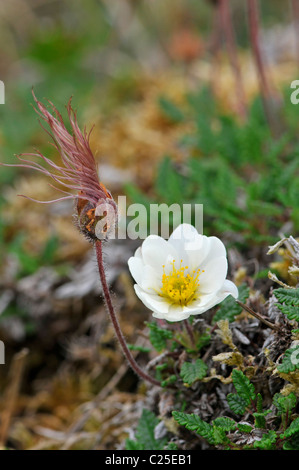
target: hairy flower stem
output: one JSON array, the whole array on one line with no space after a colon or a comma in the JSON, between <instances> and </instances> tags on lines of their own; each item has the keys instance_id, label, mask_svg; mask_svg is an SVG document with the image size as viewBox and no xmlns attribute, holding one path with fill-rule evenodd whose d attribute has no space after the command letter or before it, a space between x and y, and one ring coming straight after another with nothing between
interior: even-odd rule
<instances>
[{"instance_id":1,"label":"hairy flower stem","mask_svg":"<svg viewBox=\"0 0 299 470\"><path fill-rule=\"evenodd\" d=\"M260 321L262 322L272 329L276 331L278 331L280 330L279 326L276 325L266 319L256 312L246 305L240 301L236 299L236 302L245 310Z\"/></svg>"},{"instance_id":2,"label":"hairy flower stem","mask_svg":"<svg viewBox=\"0 0 299 470\"><path fill-rule=\"evenodd\" d=\"M144 380L150 382L151 384L160 386L160 382L143 371L138 365L132 355L128 347L125 339L122 333L119 322L116 315L113 305L109 288L107 282L106 276L103 264L103 260L102 243L100 240L96 240L95 243L96 254L100 278L103 289L103 293L109 315L111 319L117 338L119 341L123 351L124 355L128 361L130 365L137 375Z\"/></svg>"}]
</instances>

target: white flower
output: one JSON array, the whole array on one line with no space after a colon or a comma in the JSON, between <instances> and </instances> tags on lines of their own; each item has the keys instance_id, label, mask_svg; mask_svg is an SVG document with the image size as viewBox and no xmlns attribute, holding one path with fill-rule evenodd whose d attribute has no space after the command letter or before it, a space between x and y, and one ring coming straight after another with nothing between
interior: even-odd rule
<instances>
[{"instance_id":1,"label":"white flower","mask_svg":"<svg viewBox=\"0 0 299 470\"><path fill-rule=\"evenodd\" d=\"M190 316L203 313L225 299L229 295L238 298L238 289L234 283L226 279L228 265L227 264L226 250L219 238L213 236L209 237L199 234L194 227L188 224L182 224L174 230L168 241L156 235L151 235L145 239L141 247L136 250L135 255L128 260L129 269L136 283L134 287L138 297L153 313L154 317L167 320L172 322L184 320Z\"/></svg>"}]
</instances>

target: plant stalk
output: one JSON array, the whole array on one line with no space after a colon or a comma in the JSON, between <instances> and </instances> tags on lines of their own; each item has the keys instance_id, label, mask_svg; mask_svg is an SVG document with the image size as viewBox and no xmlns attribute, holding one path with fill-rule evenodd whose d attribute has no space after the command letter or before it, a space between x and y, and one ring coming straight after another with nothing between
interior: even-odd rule
<instances>
[{"instance_id":1,"label":"plant stalk","mask_svg":"<svg viewBox=\"0 0 299 470\"><path fill-rule=\"evenodd\" d=\"M296 46L297 62L297 66L299 66L299 1L297 0L291 0L291 13L293 18L293 22L295 35Z\"/></svg>"},{"instance_id":2,"label":"plant stalk","mask_svg":"<svg viewBox=\"0 0 299 470\"><path fill-rule=\"evenodd\" d=\"M236 302L245 310L260 321L262 322L272 329L276 331L278 331L280 330L279 326L276 325L269 321L263 317L258 313L251 309L251 308L240 301L236 299Z\"/></svg>"},{"instance_id":3,"label":"plant stalk","mask_svg":"<svg viewBox=\"0 0 299 470\"><path fill-rule=\"evenodd\" d=\"M183 321L184 323L184 325L189 338L192 346L192 347L196 348L194 347L196 346L194 337L192 329L190 324L187 318Z\"/></svg>"},{"instance_id":4,"label":"plant stalk","mask_svg":"<svg viewBox=\"0 0 299 470\"><path fill-rule=\"evenodd\" d=\"M245 93L244 90L241 72L239 63L237 50L234 31L229 4L229 0L219 0L219 6L220 20L225 38L227 47L227 50L232 70L235 78L235 82L236 92L238 100L238 109L240 116L244 121L247 114Z\"/></svg>"},{"instance_id":5,"label":"plant stalk","mask_svg":"<svg viewBox=\"0 0 299 470\"><path fill-rule=\"evenodd\" d=\"M265 114L267 120L271 131L274 136L279 136L281 132L280 126L281 126L276 117L277 111L276 107L278 106L279 102L277 94L270 85L267 75L263 57L261 50L259 36L259 12L257 0L247 0L248 18L250 42L255 63L260 86L260 90Z\"/></svg>"},{"instance_id":6,"label":"plant stalk","mask_svg":"<svg viewBox=\"0 0 299 470\"><path fill-rule=\"evenodd\" d=\"M143 371L136 362L129 349L120 327L120 325L114 309L109 288L107 282L105 271L103 263L102 241L98 240L95 243L96 254L100 278L103 289L103 293L109 315L111 319L117 338L119 341L123 351L124 355L128 361L131 367L138 376L144 380L149 382L153 385L157 385L160 386L160 382Z\"/></svg>"}]
</instances>

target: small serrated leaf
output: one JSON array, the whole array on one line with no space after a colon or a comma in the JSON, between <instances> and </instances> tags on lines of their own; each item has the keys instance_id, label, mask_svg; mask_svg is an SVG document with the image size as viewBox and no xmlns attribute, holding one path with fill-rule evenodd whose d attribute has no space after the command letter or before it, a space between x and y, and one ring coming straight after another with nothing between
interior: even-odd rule
<instances>
[{"instance_id":1,"label":"small serrated leaf","mask_svg":"<svg viewBox=\"0 0 299 470\"><path fill-rule=\"evenodd\" d=\"M285 303L286 305L290 305L299 306L299 289L291 289L279 288L274 290L274 294L280 303Z\"/></svg>"},{"instance_id":2,"label":"small serrated leaf","mask_svg":"<svg viewBox=\"0 0 299 470\"><path fill-rule=\"evenodd\" d=\"M274 445L277 439L277 435L275 431L274 430L270 430L267 434L263 434L261 440L256 440L254 443L253 447L256 449L267 450L271 450L275 448L275 446Z\"/></svg>"},{"instance_id":3,"label":"small serrated leaf","mask_svg":"<svg viewBox=\"0 0 299 470\"><path fill-rule=\"evenodd\" d=\"M251 425L244 423L241 422L237 424L237 427L240 432L246 433L250 433L252 430L253 429Z\"/></svg>"},{"instance_id":4,"label":"small serrated leaf","mask_svg":"<svg viewBox=\"0 0 299 470\"><path fill-rule=\"evenodd\" d=\"M278 372L284 373L287 374L296 370L299 369L299 346L296 346L296 347L288 349L285 353L281 363L277 367Z\"/></svg>"},{"instance_id":5,"label":"small serrated leaf","mask_svg":"<svg viewBox=\"0 0 299 470\"><path fill-rule=\"evenodd\" d=\"M135 441L131 439L127 439L126 444L127 450L162 450L167 441L164 439L155 439L155 428L159 422L158 418L150 410L144 409L138 423L135 435L136 439Z\"/></svg>"},{"instance_id":6,"label":"small serrated leaf","mask_svg":"<svg viewBox=\"0 0 299 470\"><path fill-rule=\"evenodd\" d=\"M213 421L213 425L217 426L218 428L222 428L223 430L227 432L235 430L237 426L237 424L232 418L226 417L218 417Z\"/></svg>"},{"instance_id":7,"label":"small serrated leaf","mask_svg":"<svg viewBox=\"0 0 299 470\"><path fill-rule=\"evenodd\" d=\"M227 437L224 429L220 427L214 425L212 428L212 434L213 444L217 445L222 444L226 444L224 443L229 442L229 440Z\"/></svg>"},{"instance_id":8,"label":"small serrated leaf","mask_svg":"<svg viewBox=\"0 0 299 470\"><path fill-rule=\"evenodd\" d=\"M212 440L212 426L204 421L198 416L194 414L187 414L182 412L174 411L173 410L172 414L175 420L181 425L185 427L190 431L194 431L201 436L209 441Z\"/></svg>"},{"instance_id":9,"label":"small serrated leaf","mask_svg":"<svg viewBox=\"0 0 299 470\"><path fill-rule=\"evenodd\" d=\"M208 369L207 365L206 365L202 359L198 358L194 363L191 363L187 362L183 363L181 370L180 375L184 382L188 384L188 385L192 385L196 380L200 380L205 377Z\"/></svg>"},{"instance_id":10,"label":"small serrated leaf","mask_svg":"<svg viewBox=\"0 0 299 470\"><path fill-rule=\"evenodd\" d=\"M273 398L273 403L274 405L277 409L279 415L287 413L289 413L295 408L297 401L296 397L294 393L290 393L289 395L285 396L279 393L276 393Z\"/></svg>"},{"instance_id":11,"label":"small serrated leaf","mask_svg":"<svg viewBox=\"0 0 299 470\"><path fill-rule=\"evenodd\" d=\"M247 401L242 397L237 394L233 393L231 393L227 395L227 401L231 410L236 414L241 415L245 413L246 408L248 405Z\"/></svg>"},{"instance_id":12,"label":"small serrated leaf","mask_svg":"<svg viewBox=\"0 0 299 470\"><path fill-rule=\"evenodd\" d=\"M266 410L262 412L254 412L253 415L255 418L255 427L259 429L265 429L266 427L266 423L265 416L270 413L271 413L271 410Z\"/></svg>"},{"instance_id":13,"label":"small serrated leaf","mask_svg":"<svg viewBox=\"0 0 299 470\"><path fill-rule=\"evenodd\" d=\"M299 431L299 417L297 417L290 425L281 436L283 438L287 438L298 435Z\"/></svg>"},{"instance_id":14,"label":"small serrated leaf","mask_svg":"<svg viewBox=\"0 0 299 470\"><path fill-rule=\"evenodd\" d=\"M167 340L172 338L173 336L173 332L169 330L158 327L158 325L154 322L146 322L146 324L150 331L149 336L150 341L154 348L159 352L166 348L166 342Z\"/></svg>"},{"instance_id":15,"label":"small serrated leaf","mask_svg":"<svg viewBox=\"0 0 299 470\"><path fill-rule=\"evenodd\" d=\"M286 305L276 304L276 305L281 312L285 315L286 315L289 320L294 320L298 322L299 322L299 308L298 306Z\"/></svg>"},{"instance_id":16,"label":"small serrated leaf","mask_svg":"<svg viewBox=\"0 0 299 470\"><path fill-rule=\"evenodd\" d=\"M257 402L256 406L257 410L258 413L262 413L263 411L263 399L261 394L259 392L257 395Z\"/></svg>"},{"instance_id":17,"label":"small serrated leaf","mask_svg":"<svg viewBox=\"0 0 299 470\"><path fill-rule=\"evenodd\" d=\"M254 387L253 385L243 372L240 370L234 369L232 373L232 380L238 395L244 399L247 403L248 404L256 398Z\"/></svg>"}]
</instances>

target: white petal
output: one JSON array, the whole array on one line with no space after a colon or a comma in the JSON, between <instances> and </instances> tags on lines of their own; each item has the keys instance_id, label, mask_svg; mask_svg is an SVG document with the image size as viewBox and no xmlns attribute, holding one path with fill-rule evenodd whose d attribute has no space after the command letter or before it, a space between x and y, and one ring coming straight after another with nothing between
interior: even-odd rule
<instances>
[{"instance_id":1,"label":"white petal","mask_svg":"<svg viewBox=\"0 0 299 470\"><path fill-rule=\"evenodd\" d=\"M141 276L141 282L138 282L141 288L147 292L151 293L155 293L155 291L159 291L162 285L162 280L161 276L157 271L157 270L152 267L146 264L143 268Z\"/></svg>"},{"instance_id":2,"label":"white petal","mask_svg":"<svg viewBox=\"0 0 299 470\"><path fill-rule=\"evenodd\" d=\"M228 267L227 263L227 259L224 257L216 258L209 261L207 265L203 265L205 271L200 273L199 280L199 291L202 293L208 293L217 292L222 286L225 280L227 272Z\"/></svg>"},{"instance_id":3,"label":"white petal","mask_svg":"<svg viewBox=\"0 0 299 470\"><path fill-rule=\"evenodd\" d=\"M153 317L166 320L172 322L181 321L188 318L190 315L189 311L185 310L184 312L183 307L175 306L171 306L170 310L162 315L160 312L153 312Z\"/></svg>"},{"instance_id":4,"label":"white petal","mask_svg":"<svg viewBox=\"0 0 299 470\"><path fill-rule=\"evenodd\" d=\"M137 285L134 285L134 287L136 294L146 307L153 311L161 314L165 314L168 312L170 304L166 302L164 298L159 296L156 294L151 294L147 293Z\"/></svg>"},{"instance_id":5,"label":"white petal","mask_svg":"<svg viewBox=\"0 0 299 470\"><path fill-rule=\"evenodd\" d=\"M212 305L216 305L219 301L217 296L216 296L214 292L213 294L202 295L201 297L191 304L188 307L189 316L192 315L202 314L211 308L210 306Z\"/></svg>"},{"instance_id":6,"label":"white petal","mask_svg":"<svg viewBox=\"0 0 299 470\"><path fill-rule=\"evenodd\" d=\"M210 300L201 306L201 312L199 313L203 313L209 310L224 300L229 294L224 294L224 293L220 295L216 295L211 298L210 299Z\"/></svg>"},{"instance_id":7,"label":"white petal","mask_svg":"<svg viewBox=\"0 0 299 470\"><path fill-rule=\"evenodd\" d=\"M159 236L151 235L145 239L142 245L142 255L144 264L152 266L155 269L157 269L157 274L162 276L163 268L162 266L165 265L178 257L176 250L165 240Z\"/></svg>"},{"instance_id":8,"label":"white petal","mask_svg":"<svg viewBox=\"0 0 299 470\"><path fill-rule=\"evenodd\" d=\"M197 241L186 245L186 252L188 256L190 269L192 270L200 268L207 257L210 251L210 242L209 237L202 235L198 235Z\"/></svg>"},{"instance_id":9,"label":"white petal","mask_svg":"<svg viewBox=\"0 0 299 470\"><path fill-rule=\"evenodd\" d=\"M205 296L202 297L201 302L199 306L201 311L198 313L203 313L208 310L212 308L216 305L222 302L228 295L232 295L235 298L239 297L238 296L238 291L237 287L232 281L226 280L225 280L223 285L221 289L213 295L213 294ZM193 313L191 314L195 314L197 313Z\"/></svg>"},{"instance_id":10,"label":"white petal","mask_svg":"<svg viewBox=\"0 0 299 470\"><path fill-rule=\"evenodd\" d=\"M142 256L141 247L138 247L135 252L134 255L136 258L140 258L141 260Z\"/></svg>"},{"instance_id":11,"label":"white petal","mask_svg":"<svg viewBox=\"0 0 299 470\"><path fill-rule=\"evenodd\" d=\"M222 293L226 294L231 295L236 299L238 298L238 294L239 295L237 286L231 281L229 280L225 280L223 285L221 289L221 295Z\"/></svg>"},{"instance_id":12,"label":"white petal","mask_svg":"<svg viewBox=\"0 0 299 470\"><path fill-rule=\"evenodd\" d=\"M129 270L130 270L132 276L137 283L137 284L141 284L142 280L143 271L144 267L144 264L141 258L137 257L133 256L135 257L130 257L128 261Z\"/></svg>"},{"instance_id":13,"label":"white petal","mask_svg":"<svg viewBox=\"0 0 299 470\"><path fill-rule=\"evenodd\" d=\"M223 243L219 238L212 236L208 238L210 242L209 248L209 252L207 256L206 260L202 261L205 263L205 262L208 258L209 260L220 257L226 257L226 249Z\"/></svg>"},{"instance_id":14,"label":"white petal","mask_svg":"<svg viewBox=\"0 0 299 470\"><path fill-rule=\"evenodd\" d=\"M185 244L185 243L189 243L193 241L198 237L198 233L196 229L191 225L187 224L181 224L173 231L169 239L169 243L176 247L179 247Z\"/></svg>"},{"instance_id":15,"label":"white petal","mask_svg":"<svg viewBox=\"0 0 299 470\"><path fill-rule=\"evenodd\" d=\"M174 246L176 250L179 254L180 258L184 260L185 265L188 265L191 271L199 267L199 266L207 256L210 250L210 238L212 237L207 237L198 233L196 229L191 225L186 224L182 224L176 228L172 234L169 239L169 243Z\"/></svg>"}]
</instances>

